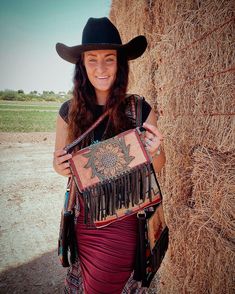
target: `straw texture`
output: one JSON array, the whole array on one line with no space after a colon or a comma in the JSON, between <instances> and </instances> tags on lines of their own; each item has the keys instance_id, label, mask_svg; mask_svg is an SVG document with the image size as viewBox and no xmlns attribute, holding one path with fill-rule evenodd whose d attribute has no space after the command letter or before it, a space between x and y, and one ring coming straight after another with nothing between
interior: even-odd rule
<instances>
[{"instance_id":1,"label":"straw texture","mask_svg":"<svg viewBox=\"0 0 235 294\"><path fill-rule=\"evenodd\" d=\"M128 91L145 96L157 113L159 130L164 134L164 146L167 162L160 178L164 199L164 208L170 232L170 248L149 293L189 293L202 294L206 293L219 294L224 293L229 294L235 291L233 282L235 258L234 248L235 166L235 75L235 2L231 0L180 1L162 0L151 1L113 0L111 5L110 18L117 25L124 43L139 33L146 36L149 44L147 50L142 57L131 63L130 87Z\"/></svg>"}]
</instances>

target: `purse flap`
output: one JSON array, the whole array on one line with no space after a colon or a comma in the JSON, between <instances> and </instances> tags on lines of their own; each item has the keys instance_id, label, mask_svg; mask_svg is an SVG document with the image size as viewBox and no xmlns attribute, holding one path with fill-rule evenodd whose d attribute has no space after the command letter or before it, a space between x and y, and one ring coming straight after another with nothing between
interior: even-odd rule
<instances>
[{"instance_id":1,"label":"purse flap","mask_svg":"<svg viewBox=\"0 0 235 294\"><path fill-rule=\"evenodd\" d=\"M72 171L75 176L79 191L82 192L89 187L105 181L114 179L124 174L129 172L132 168L137 167L145 163L150 162L150 159L145 149L139 133L137 129L133 129L124 132L114 137L87 147L76 152L69 161Z\"/></svg>"}]
</instances>

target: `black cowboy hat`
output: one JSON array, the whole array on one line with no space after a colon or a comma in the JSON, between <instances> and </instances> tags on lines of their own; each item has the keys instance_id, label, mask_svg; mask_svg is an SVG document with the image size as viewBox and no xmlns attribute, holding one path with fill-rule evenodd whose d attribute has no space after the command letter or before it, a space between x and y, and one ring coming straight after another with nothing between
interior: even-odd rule
<instances>
[{"instance_id":1,"label":"black cowboy hat","mask_svg":"<svg viewBox=\"0 0 235 294\"><path fill-rule=\"evenodd\" d=\"M76 64L77 61L80 54L83 52L91 50L111 49L115 49L121 52L129 60L135 59L143 54L147 46L147 41L145 37L141 35L134 38L126 44L122 44L121 38L117 29L113 24L106 16L102 18L89 18L83 30L82 40L82 44L77 46L69 47L61 43L56 43L56 50L60 57L69 62Z\"/></svg>"}]
</instances>

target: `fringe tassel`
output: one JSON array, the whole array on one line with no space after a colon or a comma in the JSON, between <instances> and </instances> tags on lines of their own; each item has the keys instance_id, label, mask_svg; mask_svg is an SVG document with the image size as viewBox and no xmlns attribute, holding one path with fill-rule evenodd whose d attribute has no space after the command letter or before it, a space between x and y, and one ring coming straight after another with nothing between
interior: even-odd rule
<instances>
[{"instance_id":1,"label":"fringe tassel","mask_svg":"<svg viewBox=\"0 0 235 294\"><path fill-rule=\"evenodd\" d=\"M140 166L138 166L132 169L131 172L126 172L121 175L117 178L112 179L108 179L95 185L88 189L83 192L83 196L85 208L85 225L89 222L92 223L97 220L105 220L107 216L115 214L118 209L123 208L127 209L133 207L137 204L146 200L146 197L152 201L152 191L151 187L152 183L152 175L153 171L150 163L147 163Z\"/></svg>"}]
</instances>

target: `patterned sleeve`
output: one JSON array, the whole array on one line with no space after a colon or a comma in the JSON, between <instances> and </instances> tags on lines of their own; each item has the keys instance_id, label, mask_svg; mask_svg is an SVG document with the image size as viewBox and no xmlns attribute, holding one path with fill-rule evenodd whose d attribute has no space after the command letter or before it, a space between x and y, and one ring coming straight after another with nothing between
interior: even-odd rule
<instances>
[{"instance_id":1,"label":"patterned sleeve","mask_svg":"<svg viewBox=\"0 0 235 294\"><path fill-rule=\"evenodd\" d=\"M68 100L64 102L61 106L59 110L59 114L66 123L68 123L68 114L69 110L70 100Z\"/></svg>"}]
</instances>

